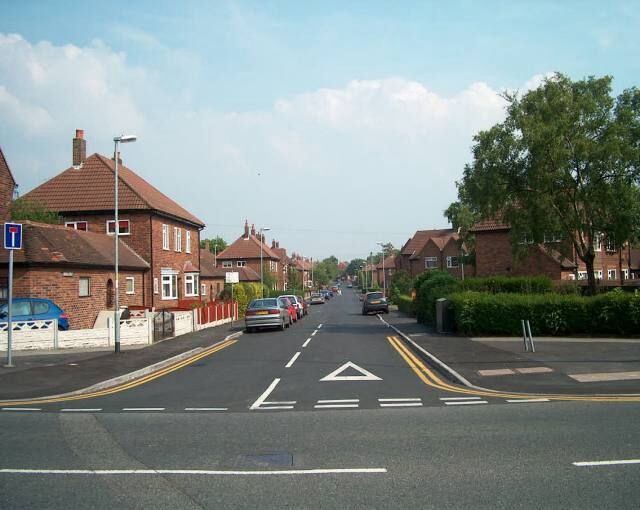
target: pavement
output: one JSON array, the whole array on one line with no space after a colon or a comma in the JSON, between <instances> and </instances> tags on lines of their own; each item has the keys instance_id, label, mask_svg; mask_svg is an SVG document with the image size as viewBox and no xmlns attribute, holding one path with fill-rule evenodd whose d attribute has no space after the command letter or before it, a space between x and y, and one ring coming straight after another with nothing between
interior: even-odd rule
<instances>
[{"instance_id":1,"label":"pavement","mask_svg":"<svg viewBox=\"0 0 640 510\"><path fill-rule=\"evenodd\" d=\"M522 338L470 338L452 335L438 335L432 329L396 311L382 317L400 333L413 350L446 377L454 382L498 391L550 394L610 395L615 394L640 394L640 338L535 338L536 353L524 352ZM188 357L191 351L207 348L232 335L242 334L242 323L214 327L142 347L125 349L119 354L102 350L15 351L13 355L14 367L0 366L0 400L29 399L75 392L112 380L114 385L133 372L138 376L158 370L170 360ZM445 368L433 361L433 357L443 363Z\"/></svg>"}]
</instances>

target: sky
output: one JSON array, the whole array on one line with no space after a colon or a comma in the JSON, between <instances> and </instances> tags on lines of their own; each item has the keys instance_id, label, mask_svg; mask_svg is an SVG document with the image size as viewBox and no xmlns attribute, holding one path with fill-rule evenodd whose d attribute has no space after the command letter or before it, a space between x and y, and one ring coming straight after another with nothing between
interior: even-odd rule
<instances>
[{"instance_id":1,"label":"sky","mask_svg":"<svg viewBox=\"0 0 640 510\"><path fill-rule=\"evenodd\" d=\"M268 242L275 238L288 251L319 259L333 255L342 261L365 257L383 241L400 248L417 230L448 227L443 211L457 197L455 181L461 178L476 133L502 121L505 115L504 90L526 92L552 73L561 72L576 80L591 76L613 75L615 94L639 84L640 63L640 1L361 1L111 1L107 2L0 0L0 145L23 194L69 167L74 129L84 129L88 153L113 154L113 136L136 133L138 142L121 146L124 163L207 224L202 237L221 236L230 243L242 234L244 222L270 228Z\"/></svg>"}]
</instances>

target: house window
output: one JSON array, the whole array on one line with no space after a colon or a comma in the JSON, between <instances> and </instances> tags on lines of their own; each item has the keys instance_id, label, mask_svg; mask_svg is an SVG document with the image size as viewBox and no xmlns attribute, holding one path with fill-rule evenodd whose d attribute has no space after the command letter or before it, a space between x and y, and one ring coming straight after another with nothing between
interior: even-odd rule
<instances>
[{"instance_id":1,"label":"house window","mask_svg":"<svg viewBox=\"0 0 640 510\"><path fill-rule=\"evenodd\" d=\"M609 252L615 252L616 250L616 246L615 239L612 237L608 237L606 241L606 251Z\"/></svg>"},{"instance_id":2,"label":"house window","mask_svg":"<svg viewBox=\"0 0 640 510\"><path fill-rule=\"evenodd\" d=\"M544 243L558 243L562 241L562 235L558 233L552 233L550 234L544 234Z\"/></svg>"},{"instance_id":3,"label":"house window","mask_svg":"<svg viewBox=\"0 0 640 510\"><path fill-rule=\"evenodd\" d=\"M233 267L232 264L233 264L232 261L223 261L222 263L222 267L225 268L229 268Z\"/></svg>"},{"instance_id":4,"label":"house window","mask_svg":"<svg viewBox=\"0 0 640 510\"><path fill-rule=\"evenodd\" d=\"M586 280L587 278L587 272L585 271L578 271L578 280Z\"/></svg>"},{"instance_id":5,"label":"house window","mask_svg":"<svg viewBox=\"0 0 640 510\"><path fill-rule=\"evenodd\" d=\"M627 280L629 279L629 270L630 269L626 268L622 270L622 274L624 279Z\"/></svg>"},{"instance_id":6,"label":"house window","mask_svg":"<svg viewBox=\"0 0 640 510\"><path fill-rule=\"evenodd\" d=\"M205 284L201 284L201 295L206 296L206 291L207 285Z\"/></svg>"},{"instance_id":7,"label":"house window","mask_svg":"<svg viewBox=\"0 0 640 510\"><path fill-rule=\"evenodd\" d=\"M162 227L162 246L164 250L168 250L170 249L169 236L169 225L163 224Z\"/></svg>"},{"instance_id":8,"label":"house window","mask_svg":"<svg viewBox=\"0 0 640 510\"><path fill-rule=\"evenodd\" d=\"M86 297L90 296L90 278L88 277L80 277L79 280L79 297Z\"/></svg>"},{"instance_id":9,"label":"house window","mask_svg":"<svg viewBox=\"0 0 640 510\"><path fill-rule=\"evenodd\" d=\"M608 280L616 280L617 278L617 273L616 269L608 269Z\"/></svg>"},{"instance_id":10,"label":"house window","mask_svg":"<svg viewBox=\"0 0 640 510\"><path fill-rule=\"evenodd\" d=\"M457 268L459 265L458 257L456 256L448 256L447 259L447 268Z\"/></svg>"},{"instance_id":11,"label":"house window","mask_svg":"<svg viewBox=\"0 0 640 510\"><path fill-rule=\"evenodd\" d=\"M270 260L270 269L272 272L276 272L278 270L278 266L276 261Z\"/></svg>"},{"instance_id":12,"label":"house window","mask_svg":"<svg viewBox=\"0 0 640 510\"><path fill-rule=\"evenodd\" d=\"M595 270L594 273L596 279L601 280L602 280L603 271L601 270Z\"/></svg>"},{"instance_id":13,"label":"house window","mask_svg":"<svg viewBox=\"0 0 640 510\"><path fill-rule=\"evenodd\" d=\"M521 236L519 244L520 244L524 245L533 244L533 238L531 234L524 232Z\"/></svg>"},{"instance_id":14,"label":"house window","mask_svg":"<svg viewBox=\"0 0 640 510\"><path fill-rule=\"evenodd\" d=\"M130 224L129 220L119 220L119 230L118 235L130 235ZM107 234L111 235L115 233L115 220L107 220Z\"/></svg>"},{"instance_id":15,"label":"house window","mask_svg":"<svg viewBox=\"0 0 640 510\"><path fill-rule=\"evenodd\" d=\"M600 234L595 234L593 240L593 247L594 251L601 251L602 247L602 235Z\"/></svg>"},{"instance_id":16,"label":"house window","mask_svg":"<svg viewBox=\"0 0 640 510\"><path fill-rule=\"evenodd\" d=\"M190 296L190 297L198 295L199 275L196 273L186 273L185 276L185 296Z\"/></svg>"},{"instance_id":17,"label":"house window","mask_svg":"<svg viewBox=\"0 0 640 510\"><path fill-rule=\"evenodd\" d=\"M237 267L246 267L246 261L237 261L236 263Z\"/></svg>"},{"instance_id":18,"label":"house window","mask_svg":"<svg viewBox=\"0 0 640 510\"><path fill-rule=\"evenodd\" d=\"M185 248L186 253L191 253L191 231L187 230L185 235L186 237L186 250Z\"/></svg>"},{"instance_id":19,"label":"house window","mask_svg":"<svg viewBox=\"0 0 640 510\"><path fill-rule=\"evenodd\" d=\"M88 229L88 222L86 221L76 221L72 222L65 222L65 226L76 230L87 231Z\"/></svg>"},{"instance_id":20,"label":"house window","mask_svg":"<svg viewBox=\"0 0 640 510\"><path fill-rule=\"evenodd\" d=\"M438 257L425 257L425 268L428 269L432 269L437 268Z\"/></svg>"},{"instance_id":21,"label":"house window","mask_svg":"<svg viewBox=\"0 0 640 510\"><path fill-rule=\"evenodd\" d=\"M174 242L175 246L174 248L176 252L181 252L182 250L181 242L182 240L182 233L180 228L178 227L174 227Z\"/></svg>"},{"instance_id":22,"label":"house window","mask_svg":"<svg viewBox=\"0 0 640 510\"><path fill-rule=\"evenodd\" d=\"M177 274L173 273L169 273L165 274L162 274L162 299L168 300L171 299L177 299Z\"/></svg>"},{"instance_id":23,"label":"house window","mask_svg":"<svg viewBox=\"0 0 640 510\"><path fill-rule=\"evenodd\" d=\"M134 277L126 277L126 294L135 294L135 281Z\"/></svg>"},{"instance_id":24,"label":"house window","mask_svg":"<svg viewBox=\"0 0 640 510\"><path fill-rule=\"evenodd\" d=\"M159 285L158 278L156 277L154 277L153 282L153 292L154 294L158 294L159 292Z\"/></svg>"}]
</instances>

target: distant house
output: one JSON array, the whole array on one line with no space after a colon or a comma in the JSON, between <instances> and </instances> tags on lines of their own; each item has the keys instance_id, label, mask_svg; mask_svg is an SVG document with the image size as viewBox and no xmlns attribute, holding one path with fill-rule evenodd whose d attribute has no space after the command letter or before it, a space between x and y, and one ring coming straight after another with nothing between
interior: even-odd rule
<instances>
[{"instance_id":1,"label":"distant house","mask_svg":"<svg viewBox=\"0 0 640 510\"><path fill-rule=\"evenodd\" d=\"M200 292L202 301L209 302L215 300L224 288L225 280L225 272L220 268L216 267L216 258L207 247L200 249Z\"/></svg>"},{"instance_id":2,"label":"distant house","mask_svg":"<svg viewBox=\"0 0 640 510\"><path fill-rule=\"evenodd\" d=\"M461 259L463 252L459 246L459 234L453 229L435 229L431 230L419 230L414 235L402 248L399 255L395 258L396 269L406 271L413 277L428 269L434 269L448 272L457 277L462 277L464 268ZM467 268L467 273L473 268Z\"/></svg>"},{"instance_id":3,"label":"distant house","mask_svg":"<svg viewBox=\"0 0 640 510\"><path fill-rule=\"evenodd\" d=\"M62 226L23 221L23 249L14 251L14 297L38 297L51 299L69 315L70 327L75 329L92 328L99 311L114 308L114 243L112 238L103 234L74 230ZM149 269L149 264L120 240L119 259L120 280L123 286L119 298L121 306L143 306L145 298L144 276ZM0 250L0 266L6 271L8 260L7 250Z\"/></svg>"},{"instance_id":4,"label":"distant house","mask_svg":"<svg viewBox=\"0 0 640 510\"><path fill-rule=\"evenodd\" d=\"M309 288L313 286L312 279L312 260L311 260L296 253L294 253L290 261L290 265L295 269L301 282L303 288Z\"/></svg>"},{"instance_id":5,"label":"distant house","mask_svg":"<svg viewBox=\"0 0 640 510\"><path fill-rule=\"evenodd\" d=\"M283 290L284 281L282 275L280 257L268 246L264 242L264 237L260 238L260 233L256 233L255 226L249 228L248 221L245 220L244 233L224 250L217 255L217 261L218 267L227 271L236 271L240 272L247 278L254 274L258 276L257 282L260 282L260 277L261 269L260 262L262 253L262 258L264 271L269 271L276 283L276 290Z\"/></svg>"},{"instance_id":6,"label":"distant house","mask_svg":"<svg viewBox=\"0 0 640 510\"><path fill-rule=\"evenodd\" d=\"M200 300L200 232L204 225L202 221L153 186L119 161L119 223L117 227L121 240L143 258L150 265L142 283L143 304L147 307L166 308L177 306L179 300ZM98 154L86 157L86 143L83 130L77 130L72 146L72 166L25 195L25 199L36 201L49 210L59 212L68 228L113 236L115 232L114 211L114 183L115 161ZM126 294L125 281L121 279L120 295Z\"/></svg>"},{"instance_id":7,"label":"distant house","mask_svg":"<svg viewBox=\"0 0 640 510\"><path fill-rule=\"evenodd\" d=\"M385 258L383 264L383 260L376 265L376 271L374 279L378 284L379 286L384 287L385 283L388 289L388 287L392 277L395 272L396 262L396 255L392 255Z\"/></svg>"},{"instance_id":8,"label":"distant house","mask_svg":"<svg viewBox=\"0 0 640 510\"><path fill-rule=\"evenodd\" d=\"M287 250L285 248L281 248L279 241L272 240L271 250L279 257L280 261L280 270L278 276L279 280L278 287L283 290L287 290L289 288L288 273L289 268L291 261L287 254Z\"/></svg>"}]
</instances>

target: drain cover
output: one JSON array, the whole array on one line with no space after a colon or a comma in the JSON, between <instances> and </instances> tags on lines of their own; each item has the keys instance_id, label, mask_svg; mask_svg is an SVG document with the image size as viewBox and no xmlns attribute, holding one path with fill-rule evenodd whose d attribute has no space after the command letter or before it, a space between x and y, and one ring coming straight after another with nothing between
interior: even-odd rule
<instances>
[{"instance_id":1,"label":"drain cover","mask_svg":"<svg viewBox=\"0 0 640 510\"><path fill-rule=\"evenodd\" d=\"M293 457L292 453L281 452L277 453L255 454L247 454L239 455L236 460L235 466L240 468L263 467L288 467L293 466Z\"/></svg>"}]
</instances>

